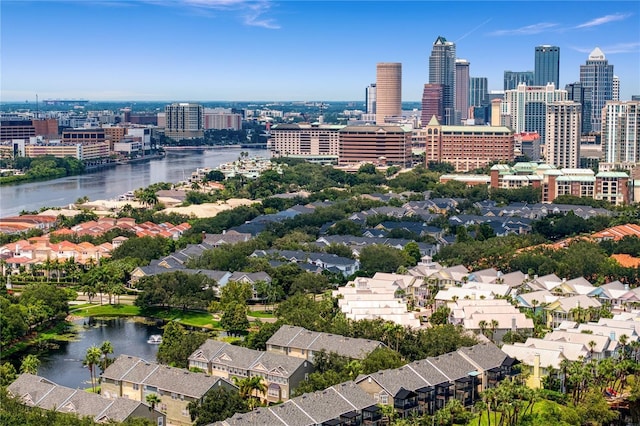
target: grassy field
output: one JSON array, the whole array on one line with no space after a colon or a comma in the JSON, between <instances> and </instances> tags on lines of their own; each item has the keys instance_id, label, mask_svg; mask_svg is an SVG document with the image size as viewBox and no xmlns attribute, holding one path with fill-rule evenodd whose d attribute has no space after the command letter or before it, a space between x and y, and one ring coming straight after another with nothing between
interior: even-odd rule
<instances>
[{"instance_id":1,"label":"grassy field","mask_svg":"<svg viewBox=\"0 0 640 426\"><path fill-rule=\"evenodd\" d=\"M109 305L83 304L71 310L71 314L80 317L103 317L126 316L138 316L154 318L169 321L173 320L185 325L189 326L213 329L219 329L219 322L214 320L211 314L207 312L193 311L188 311L184 312L179 309L172 309L168 310L159 308L149 309L143 311L139 307L132 305Z\"/></svg>"},{"instance_id":2,"label":"grassy field","mask_svg":"<svg viewBox=\"0 0 640 426\"><path fill-rule=\"evenodd\" d=\"M275 317L273 313L272 312L258 311L248 311L247 316L255 318L273 318Z\"/></svg>"}]
</instances>

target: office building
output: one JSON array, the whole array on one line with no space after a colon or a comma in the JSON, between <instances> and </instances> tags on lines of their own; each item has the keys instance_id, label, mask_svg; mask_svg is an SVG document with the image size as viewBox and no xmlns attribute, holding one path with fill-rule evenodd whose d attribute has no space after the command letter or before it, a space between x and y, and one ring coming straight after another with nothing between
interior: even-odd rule
<instances>
[{"instance_id":1,"label":"office building","mask_svg":"<svg viewBox=\"0 0 640 426\"><path fill-rule=\"evenodd\" d=\"M604 151L604 161L610 165L609 169L620 168L628 168L627 165L635 166L640 160L640 101L628 101L624 102L616 101L610 101L605 104L605 107L602 112L602 144Z\"/></svg>"},{"instance_id":2,"label":"office building","mask_svg":"<svg viewBox=\"0 0 640 426\"><path fill-rule=\"evenodd\" d=\"M237 131L242 129L242 115L238 113L234 113L230 108L205 108L203 117L204 119L204 129L206 130L210 129L223 130L233 130Z\"/></svg>"},{"instance_id":3,"label":"office building","mask_svg":"<svg viewBox=\"0 0 640 426\"><path fill-rule=\"evenodd\" d=\"M444 121L443 97L444 87L440 84L425 84L424 86L422 99L421 120L422 126L425 126L430 120L434 115L440 123Z\"/></svg>"},{"instance_id":4,"label":"office building","mask_svg":"<svg viewBox=\"0 0 640 426\"><path fill-rule=\"evenodd\" d=\"M592 108L591 115L591 128L593 132L600 133L602 125L601 123L602 113L605 103L613 98L613 65L609 64L603 52L597 46L590 54L585 65L580 65L580 81L585 88L590 89L591 93Z\"/></svg>"},{"instance_id":5,"label":"office building","mask_svg":"<svg viewBox=\"0 0 640 426\"><path fill-rule=\"evenodd\" d=\"M106 136L105 129L101 128L96 128L92 129L69 129L62 132L62 144L75 143L73 144L80 143L87 144L96 143L100 143L105 142Z\"/></svg>"},{"instance_id":6,"label":"office building","mask_svg":"<svg viewBox=\"0 0 640 426\"><path fill-rule=\"evenodd\" d=\"M496 161L507 162L514 160L514 141L513 132L506 127L480 126L454 126L442 125L433 117L430 122L420 130L426 140L425 153L427 165L430 161L451 163L457 171L465 172L484 167Z\"/></svg>"},{"instance_id":7,"label":"office building","mask_svg":"<svg viewBox=\"0 0 640 426\"><path fill-rule=\"evenodd\" d=\"M534 78L533 86L545 86L550 83L554 83L555 87L559 87L559 75L560 53L560 49L558 46L543 45L535 47L535 55Z\"/></svg>"},{"instance_id":8,"label":"office building","mask_svg":"<svg viewBox=\"0 0 640 426\"><path fill-rule=\"evenodd\" d=\"M567 90L567 98L568 100L581 103L582 109L582 133L584 134L591 133L591 114L592 108L591 91L589 88L585 88L580 82L576 82L565 85L565 90Z\"/></svg>"},{"instance_id":9,"label":"office building","mask_svg":"<svg viewBox=\"0 0 640 426\"><path fill-rule=\"evenodd\" d=\"M411 157L412 129L406 126L392 125L382 126L378 125L344 126L339 132L340 143L339 148L339 165L355 164L363 162L385 165L411 166Z\"/></svg>"},{"instance_id":10,"label":"office building","mask_svg":"<svg viewBox=\"0 0 640 426\"><path fill-rule=\"evenodd\" d=\"M312 124L278 124L272 127L270 131L271 136L270 139L271 153L273 157L284 157L303 158L311 162L326 163L337 163L339 152L339 131L345 125L327 125L314 123Z\"/></svg>"},{"instance_id":11,"label":"office building","mask_svg":"<svg viewBox=\"0 0 640 426\"><path fill-rule=\"evenodd\" d=\"M620 81L618 76L614 75L613 77L612 86L612 100L615 101L619 101L620 99Z\"/></svg>"},{"instance_id":12,"label":"office building","mask_svg":"<svg viewBox=\"0 0 640 426\"><path fill-rule=\"evenodd\" d=\"M392 121L394 117L400 117L402 113L401 106L402 67L402 63L377 63L376 93L376 124L385 124L387 120Z\"/></svg>"},{"instance_id":13,"label":"office building","mask_svg":"<svg viewBox=\"0 0 640 426\"><path fill-rule=\"evenodd\" d=\"M455 76L456 68L455 64L456 60L456 51L455 44L446 40L443 36L439 36L433 44L432 51L429 60L429 84L439 84L443 85L443 107L445 124L450 125L454 124L455 118L455 108L456 78Z\"/></svg>"},{"instance_id":14,"label":"office building","mask_svg":"<svg viewBox=\"0 0 640 426\"><path fill-rule=\"evenodd\" d=\"M455 110L460 113L460 119L464 120L468 119L470 90L470 77L469 73L470 63L464 59L456 59L455 66L456 83L455 104Z\"/></svg>"},{"instance_id":15,"label":"office building","mask_svg":"<svg viewBox=\"0 0 640 426\"><path fill-rule=\"evenodd\" d=\"M204 138L204 109L201 104L189 103L175 103L165 106L165 117L166 121L165 136L178 141L185 139Z\"/></svg>"},{"instance_id":16,"label":"office building","mask_svg":"<svg viewBox=\"0 0 640 426\"><path fill-rule=\"evenodd\" d=\"M551 83L545 86L528 86L521 84L514 90L506 90L504 100L501 105L501 123L513 129L516 133L529 132L536 132L540 135L541 140L545 141L546 110L549 103L567 100L567 91L555 88L554 84Z\"/></svg>"},{"instance_id":17,"label":"office building","mask_svg":"<svg viewBox=\"0 0 640 426\"><path fill-rule=\"evenodd\" d=\"M489 100L488 85L488 79L485 77L470 77L469 101L469 105L475 107L486 106L490 104Z\"/></svg>"},{"instance_id":18,"label":"office building","mask_svg":"<svg viewBox=\"0 0 640 426\"><path fill-rule=\"evenodd\" d=\"M365 89L365 110L366 114L376 114L376 83L372 83Z\"/></svg>"},{"instance_id":19,"label":"office building","mask_svg":"<svg viewBox=\"0 0 640 426\"><path fill-rule=\"evenodd\" d=\"M504 80L503 91L516 89L518 85L522 83L528 86L532 86L534 81L534 71L504 71Z\"/></svg>"},{"instance_id":20,"label":"office building","mask_svg":"<svg viewBox=\"0 0 640 426\"><path fill-rule=\"evenodd\" d=\"M547 163L555 166L559 168L578 168L580 156L581 116L581 107L580 103L571 101L563 101L561 102L552 102L547 105L546 134L545 145L546 145Z\"/></svg>"}]
</instances>

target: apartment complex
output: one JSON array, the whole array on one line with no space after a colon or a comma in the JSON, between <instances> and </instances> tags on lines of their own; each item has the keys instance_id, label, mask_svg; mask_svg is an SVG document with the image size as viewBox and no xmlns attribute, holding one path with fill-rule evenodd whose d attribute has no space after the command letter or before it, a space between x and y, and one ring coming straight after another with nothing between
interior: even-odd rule
<instances>
[{"instance_id":1,"label":"apartment complex","mask_svg":"<svg viewBox=\"0 0 640 426\"><path fill-rule=\"evenodd\" d=\"M223 130L227 129L232 130L242 130L242 115L238 113L234 113L231 109L223 108L205 108L203 117L204 119L204 129L212 129Z\"/></svg>"},{"instance_id":2,"label":"apartment complex","mask_svg":"<svg viewBox=\"0 0 640 426\"><path fill-rule=\"evenodd\" d=\"M271 136L270 143L272 156L277 157L296 157L308 159L309 161L322 162L337 162L339 154L340 136L339 131L345 126L341 125L326 125L315 123L311 124L277 124L271 128Z\"/></svg>"},{"instance_id":3,"label":"apartment complex","mask_svg":"<svg viewBox=\"0 0 640 426\"><path fill-rule=\"evenodd\" d=\"M605 104L605 108L602 111L602 144L604 152L604 161L609 168L627 168L635 166L640 160L640 101L632 101L622 102L610 101Z\"/></svg>"},{"instance_id":4,"label":"apartment complex","mask_svg":"<svg viewBox=\"0 0 640 426\"><path fill-rule=\"evenodd\" d=\"M340 140L338 161L339 165L356 164L362 162L366 162L392 165L411 166L411 151L412 129L408 127L395 125L379 126L354 125L344 127L338 131ZM378 84L378 110L380 114L380 88Z\"/></svg>"},{"instance_id":5,"label":"apartment complex","mask_svg":"<svg viewBox=\"0 0 640 426\"><path fill-rule=\"evenodd\" d=\"M426 146L426 161L447 162L452 164L457 171L469 171L483 167L495 161L514 161L514 141L513 132L506 127L480 126L451 126L441 125L434 116L418 133L425 134Z\"/></svg>"},{"instance_id":6,"label":"apartment complex","mask_svg":"<svg viewBox=\"0 0 640 426\"><path fill-rule=\"evenodd\" d=\"M547 105L546 132L546 153L547 163L555 166L559 168L577 168L580 164L580 148L581 126L582 121L581 114L581 107L580 103L569 101L553 102Z\"/></svg>"},{"instance_id":7,"label":"apartment complex","mask_svg":"<svg viewBox=\"0 0 640 426\"><path fill-rule=\"evenodd\" d=\"M178 140L200 138L204 138L204 109L201 104L187 103L175 103L165 106L165 136L172 139Z\"/></svg>"}]
</instances>

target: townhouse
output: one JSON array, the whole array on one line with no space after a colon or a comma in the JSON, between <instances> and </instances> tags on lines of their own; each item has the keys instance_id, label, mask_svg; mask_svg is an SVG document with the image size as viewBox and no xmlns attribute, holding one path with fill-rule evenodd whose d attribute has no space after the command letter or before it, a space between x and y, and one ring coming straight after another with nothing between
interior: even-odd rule
<instances>
[{"instance_id":1,"label":"townhouse","mask_svg":"<svg viewBox=\"0 0 640 426\"><path fill-rule=\"evenodd\" d=\"M293 390L297 387L299 383L307 378L309 373L313 372L313 364L305 359L280 354L272 352L258 351L214 340L209 339L189 356L189 368L197 368L213 376L231 380L235 378L242 379L250 377L261 377L267 389L266 394L262 395L262 399L272 403L279 402L289 399Z\"/></svg>"},{"instance_id":2,"label":"townhouse","mask_svg":"<svg viewBox=\"0 0 640 426\"><path fill-rule=\"evenodd\" d=\"M148 419L158 426L166 425L167 419L166 415L158 410L152 408L142 401L119 397L110 399L81 389L74 389L58 385L45 378L27 373L23 373L13 382L7 388L9 395L20 400L24 404L31 407L37 407L42 409L75 414L81 417L89 417L98 423L122 422L139 417Z\"/></svg>"},{"instance_id":3,"label":"townhouse","mask_svg":"<svg viewBox=\"0 0 640 426\"><path fill-rule=\"evenodd\" d=\"M126 398L133 401L146 401L147 395L154 394L158 396L160 401L156 406L160 412L165 413L168 424L181 425L192 425L188 408L188 404L193 401L198 401L202 402L207 392L217 387L223 387L227 389L237 389L234 384L224 378L201 373L192 372L185 369L171 367L147 361L137 357L121 355L101 374L101 395L106 398Z\"/></svg>"},{"instance_id":4,"label":"townhouse","mask_svg":"<svg viewBox=\"0 0 640 426\"><path fill-rule=\"evenodd\" d=\"M382 342L366 339L345 337L340 335L311 331L305 329L301 327L288 325L282 325L269 339L266 343L266 351L304 359L313 362L314 354L323 351L327 353L334 353L352 359L363 359L370 353L376 349L385 346Z\"/></svg>"}]
</instances>

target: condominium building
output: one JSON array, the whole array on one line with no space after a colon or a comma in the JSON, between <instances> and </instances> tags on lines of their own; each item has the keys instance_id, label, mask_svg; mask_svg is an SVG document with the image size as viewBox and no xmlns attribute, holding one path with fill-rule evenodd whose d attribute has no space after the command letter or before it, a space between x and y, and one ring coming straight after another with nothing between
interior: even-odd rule
<instances>
[{"instance_id":1,"label":"condominium building","mask_svg":"<svg viewBox=\"0 0 640 426\"><path fill-rule=\"evenodd\" d=\"M545 140L546 120L546 110L549 103L567 100L567 90L556 89L555 84L548 84L545 86L528 86L525 84L519 84L515 90L506 90L504 97L504 101L501 105L501 113L503 124L512 129L517 133L526 132L536 132L540 135L542 140Z\"/></svg>"},{"instance_id":2,"label":"condominium building","mask_svg":"<svg viewBox=\"0 0 640 426\"><path fill-rule=\"evenodd\" d=\"M590 54L585 64L580 66L580 81L584 87L590 89L592 105L591 118L591 130L600 133L602 126L601 120L602 118L601 112L604 107L606 102L613 99L613 65L609 64L602 50L596 47Z\"/></svg>"},{"instance_id":3,"label":"condominium building","mask_svg":"<svg viewBox=\"0 0 640 426\"><path fill-rule=\"evenodd\" d=\"M469 73L470 63L464 59L456 59L455 64L456 87L455 98L455 110L459 112L461 120L465 120L468 118L470 89L470 77ZM454 124L460 124L459 122Z\"/></svg>"},{"instance_id":4,"label":"condominium building","mask_svg":"<svg viewBox=\"0 0 640 426\"><path fill-rule=\"evenodd\" d=\"M408 127L395 125L381 126L356 126L346 126L339 130L340 143L339 148L339 164L344 165L363 162L407 166L411 165L411 151L412 129ZM378 112L380 109L380 104L378 104Z\"/></svg>"},{"instance_id":5,"label":"condominium building","mask_svg":"<svg viewBox=\"0 0 640 426\"><path fill-rule=\"evenodd\" d=\"M575 168L579 167L580 154L581 118L581 106L579 102L565 101L548 103L547 108L545 140L546 147L547 163L555 166L559 168Z\"/></svg>"},{"instance_id":6,"label":"condominium building","mask_svg":"<svg viewBox=\"0 0 640 426\"><path fill-rule=\"evenodd\" d=\"M376 123L381 125L392 120L389 119L400 117L402 114L401 100L402 80L402 63L377 63L376 94Z\"/></svg>"},{"instance_id":7,"label":"condominium building","mask_svg":"<svg viewBox=\"0 0 640 426\"><path fill-rule=\"evenodd\" d=\"M330 162L336 163L339 155L339 145L340 141L339 130L345 127L344 125L326 125L314 123L312 124L278 124L272 127L270 131L271 135L270 140L271 153L273 157L285 157L304 158L310 161L325 163Z\"/></svg>"},{"instance_id":8,"label":"condominium building","mask_svg":"<svg viewBox=\"0 0 640 426\"><path fill-rule=\"evenodd\" d=\"M469 171L486 166L494 161L514 161L514 140L513 133L508 127L480 126L452 126L442 125L433 117L430 122L421 130L426 133L426 161L446 162L452 164L457 171Z\"/></svg>"},{"instance_id":9,"label":"condominium building","mask_svg":"<svg viewBox=\"0 0 640 426\"><path fill-rule=\"evenodd\" d=\"M448 125L454 124L456 116L455 111L456 77L456 48L455 43L448 41L443 36L438 36L433 45L429 61L429 84L439 84L443 85L443 99L444 123Z\"/></svg>"},{"instance_id":10,"label":"condominium building","mask_svg":"<svg viewBox=\"0 0 640 426\"><path fill-rule=\"evenodd\" d=\"M535 47L535 57L534 80L533 85L538 86L544 86L550 83L554 83L555 87L559 87L559 75L560 53L560 49L558 46L543 45Z\"/></svg>"},{"instance_id":11,"label":"condominium building","mask_svg":"<svg viewBox=\"0 0 640 426\"><path fill-rule=\"evenodd\" d=\"M608 101L602 111L602 144L604 151L604 162L612 168L627 168L626 165L635 165L640 162L640 101L628 101L624 102L616 101Z\"/></svg>"},{"instance_id":12,"label":"condominium building","mask_svg":"<svg viewBox=\"0 0 640 426\"><path fill-rule=\"evenodd\" d=\"M612 84L612 100L615 101L619 101L620 99L620 80L618 76L614 75L613 77Z\"/></svg>"},{"instance_id":13,"label":"condominium building","mask_svg":"<svg viewBox=\"0 0 640 426\"><path fill-rule=\"evenodd\" d=\"M165 106L166 123L165 132L165 136L172 139L177 140L200 138L204 138L204 109L201 104L187 103L176 103Z\"/></svg>"}]
</instances>

